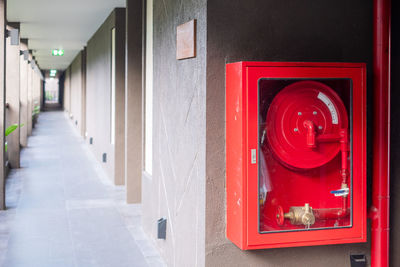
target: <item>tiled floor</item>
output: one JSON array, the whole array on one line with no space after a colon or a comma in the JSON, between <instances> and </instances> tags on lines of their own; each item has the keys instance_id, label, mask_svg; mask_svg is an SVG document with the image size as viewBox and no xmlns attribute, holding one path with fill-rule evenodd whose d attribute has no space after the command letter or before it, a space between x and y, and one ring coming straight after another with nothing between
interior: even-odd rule
<instances>
[{"instance_id":1,"label":"tiled floor","mask_svg":"<svg viewBox=\"0 0 400 267\"><path fill-rule=\"evenodd\" d=\"M165 266L157 251L140 227L141 214L139 205L128 205L124 203L124 188L112 185L100 166L71 125L64 116L63 111L42 113L26 148L21 153L21 168L11 171L6 183L8 209L0 212L0 266L47 267L80 266L84 267L99 266L121 267L128 266Z\"/></svg>"}]
</instances>

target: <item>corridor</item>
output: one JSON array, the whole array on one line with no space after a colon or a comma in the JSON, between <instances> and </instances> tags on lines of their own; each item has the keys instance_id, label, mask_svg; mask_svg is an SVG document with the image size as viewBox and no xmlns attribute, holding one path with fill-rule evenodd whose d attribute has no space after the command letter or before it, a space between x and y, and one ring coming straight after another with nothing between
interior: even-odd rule
<instances>
[{"instance_id":1,"label":"corridor","mask_svg":"<svg viewBox=\"0 0 400 267\"><path fill-rule=\"evenodd\" d=\"M400 1L384 0L361 1L357 0L322 1L130 0L0 0L0 171L0 267L92 267L157 266L180 267L369 267L400 267L400 212L400 138L400 95L399 82L397 23Z\"/></svg>"},{"instance_id":2,"label":"corridor","mask_svg":"<svg viewBox=\"0 0 400 267\"><path fill-rule=\"evenodd\" d=\"M28 142L28 147L21 151L21 168L11 170L6 182L6 202L8 209L0 214L0 266L10 267L19 266L30 267L61 266L114 266L118 267L129 266L164 266L158 253L142 230L140 204L125 204L125 192L123 186L114 186L106 176L101 166L65 117L62 111L42 112L37 124Z\"/></svg>"}]
</instances>

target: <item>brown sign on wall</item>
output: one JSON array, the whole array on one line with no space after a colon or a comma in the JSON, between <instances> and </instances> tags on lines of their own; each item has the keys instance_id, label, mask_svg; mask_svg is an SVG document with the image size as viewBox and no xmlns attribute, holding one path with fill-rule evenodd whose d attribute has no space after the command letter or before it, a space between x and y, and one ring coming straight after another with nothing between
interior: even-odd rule
<instances>
[{"instance_id":1,"label":"brown sign on wall","mask_svg":"<svg viewBox=\"0 0 400 267\"><path fill-rule=\"evenodd\" d=\"M176 58L179 59L183 59L196 57L196 20L192 20L188 22L183 24L182 24L177 27L177 53Z\"/></svg>"}]
</instances>

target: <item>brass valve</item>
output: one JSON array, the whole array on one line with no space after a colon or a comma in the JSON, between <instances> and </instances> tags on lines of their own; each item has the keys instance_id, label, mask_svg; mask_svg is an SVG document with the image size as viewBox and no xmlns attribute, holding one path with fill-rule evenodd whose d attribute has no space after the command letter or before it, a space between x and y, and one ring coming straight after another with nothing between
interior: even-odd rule
<instances>
[{"instance_id":1,"label":"brass valve","mask_svg":"<svg viewBox=\"0 0 400 267\"><path fill-rule=\"evenodd\" d=\"M312 210L312 207L309 206L309 203L306 203L304 207L290 207L289 212L284 214L284 218L289 219L290 219L291 224L296 225L303 225L307 227L305 228L308 228L315 223L315 217Z\"/></svg>"}]
</instances>

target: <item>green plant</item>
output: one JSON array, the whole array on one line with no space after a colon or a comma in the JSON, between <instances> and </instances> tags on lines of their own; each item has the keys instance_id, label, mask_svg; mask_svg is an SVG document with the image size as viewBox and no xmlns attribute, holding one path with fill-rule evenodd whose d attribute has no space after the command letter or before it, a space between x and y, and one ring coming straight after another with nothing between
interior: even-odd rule
<instances>
[{"instance_id":1,"label":"green plant","mask_svg":"<svg viewBox=\"0 0 400 267\"><path fill-rule=\"evenodd\" d=\"M47 101L52 101L53 99L53 95L48 91L46 91L45 97Z\"/></svg>"},{"instance_id":2,"label":"green plant","mask_svg":"<svg viewBox=\"0 0 400 267\"><path fill-rule=\"evenodd\" d=\"M25 125L23 124L19 124L21 125L15 124L13 124L6 128L5 133L5 135L6 137L16 130L18 127L22 127ZM5 143L5 151L6 153L8 149L8 145L6 141Z\"/></svg>"},{"instance_id":3,"label":"green plant","mask_svg":"<svg viewBox=\"0 0 400 267\"><path fill-rule=\"evenodd\" d=\"M35 115L40 113L40 106L35 106L34 110L33 111L33 115Z\"/></svg>"}]
</instances>

